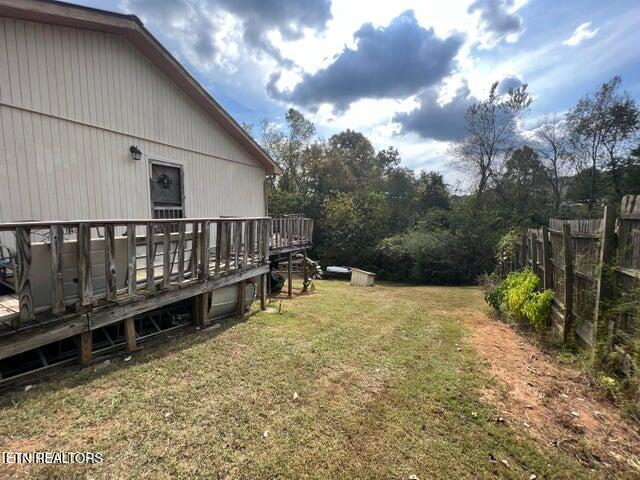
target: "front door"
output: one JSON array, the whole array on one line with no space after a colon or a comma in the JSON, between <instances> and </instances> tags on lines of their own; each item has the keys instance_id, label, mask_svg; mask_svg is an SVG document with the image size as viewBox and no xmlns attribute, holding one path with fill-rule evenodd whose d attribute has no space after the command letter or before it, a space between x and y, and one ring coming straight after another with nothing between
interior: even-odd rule
<instances>
[{"instance_id":1,"label":"front door","mask_svg":"<svg viewBox=\"0 0 640 480\"><path fill-rule=\"evenodd\" d=\"M184 218L184 205L182 169L178 166L173 166L161 163L151 163L151 170L150 186L151 198L151 203L153 218Z\"/></svg>"}]
</instances>

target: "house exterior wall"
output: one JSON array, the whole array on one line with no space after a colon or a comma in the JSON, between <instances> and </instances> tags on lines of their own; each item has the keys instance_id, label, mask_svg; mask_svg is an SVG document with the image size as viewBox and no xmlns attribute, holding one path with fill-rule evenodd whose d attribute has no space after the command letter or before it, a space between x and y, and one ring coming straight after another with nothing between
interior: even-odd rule
<instances>
[{"instance_id":1,"label":"house exterior wall","mask_svg":"<svg viewBox=\"0 0 640 480\"><path fill-rule=\"evenodd\" d=\"M187 217L211 217L225 215L259 216L264 214L264 167L200 107L123 37L104 33L23 21L0 17L0 215L0 221L96 219L101 218L147 218L151 216L149 183L150 161L154 160L182 165L184 175L185 213ZM129 151L130 145L137 145L144 153L141 161L132 161Z\"/></svg>"}]
</instances>

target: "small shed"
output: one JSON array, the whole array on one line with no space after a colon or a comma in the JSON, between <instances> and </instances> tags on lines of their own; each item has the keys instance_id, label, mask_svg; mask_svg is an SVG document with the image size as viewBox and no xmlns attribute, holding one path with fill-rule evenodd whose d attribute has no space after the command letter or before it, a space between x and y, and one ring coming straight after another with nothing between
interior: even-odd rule
<instances>
[{"instance_id":1,"label":"small shed","mask_svg":"<svg viewBox=\"0 0 640 480\"><path fill-rule=\"evenodd\" d=\"M356 286L373 286L374 284L375 274L373 273L358 269L352 267L351 272L351 285Z\"/></svg>"}]
</instances>

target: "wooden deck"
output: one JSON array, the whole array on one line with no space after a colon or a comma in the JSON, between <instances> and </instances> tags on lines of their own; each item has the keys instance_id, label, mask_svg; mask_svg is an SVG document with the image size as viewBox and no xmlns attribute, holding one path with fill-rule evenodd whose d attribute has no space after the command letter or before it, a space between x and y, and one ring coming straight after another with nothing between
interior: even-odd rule
<instances>
[{"instance_id":1,"label":"wooden deck","mask_svg":"<svg viewBox=\"0 0 640 480\"><path fill-rule=\"evenodd\" d=\"M0 296L0 359L8 357L70 336L79 335L160 307L191 298L201 299L211 290L257 277L263 280L269 270L270 256L310 248L313 225L310 219L299 217L267 218L247 218L150 219L140 220L105 220L50 222L0 223L0 232L6 245L7 236L15 239L13 266L3 283L14 286L15 293ZM206 315L206 307L202 305L195 315ZM264 295L266 281L260 281L260 295Z\"/></svg>"}]
</instances>

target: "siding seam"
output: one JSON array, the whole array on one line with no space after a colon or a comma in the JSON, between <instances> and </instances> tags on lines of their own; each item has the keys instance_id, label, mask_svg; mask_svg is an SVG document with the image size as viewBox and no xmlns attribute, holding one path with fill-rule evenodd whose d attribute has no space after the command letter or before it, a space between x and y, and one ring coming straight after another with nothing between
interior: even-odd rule
<instances>
[{"instance_id":1,"label":"siding seam","mask_svg":"<svg viewBox=\"0 0 640 480\"><path fill-rule=\"evenodd\" d=\"M210 153L182 146L169 144L160 140L136 135L129 132L125 132L120 130L93 124L73 119L60 115L55 115L39 111L29 108L19 106L0 101L0 106L8 107L13 109L47 117L55 119L63 120L70 123L97 129L108 132L126 136L169 147L218 159L224 161L254 168L258 170L266 170L263 166L254 165L223 157Z\"/></svg>"}]
</instances>

